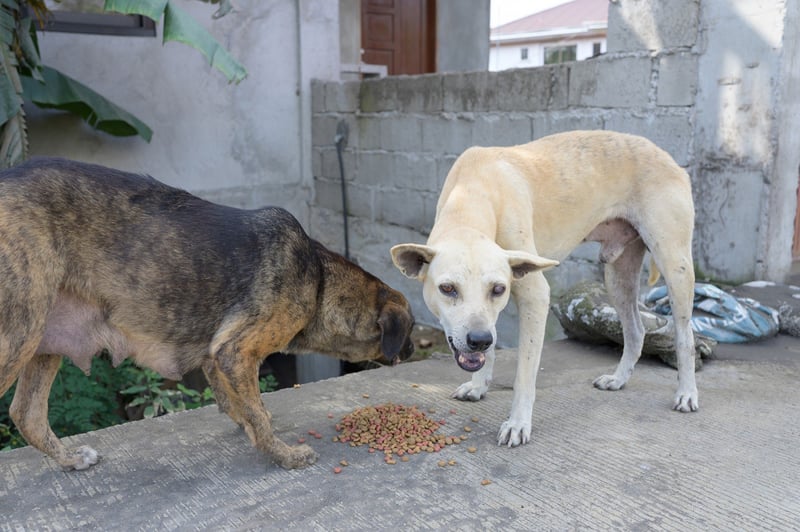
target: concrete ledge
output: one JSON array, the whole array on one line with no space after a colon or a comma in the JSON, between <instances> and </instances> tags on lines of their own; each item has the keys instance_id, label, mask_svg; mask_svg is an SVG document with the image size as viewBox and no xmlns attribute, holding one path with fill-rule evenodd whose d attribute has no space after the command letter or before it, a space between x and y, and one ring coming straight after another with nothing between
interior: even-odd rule
<instances>
[{"instance_id":1,"label":"concrete ledge","mask_svg":"<svg viewBox=\"0 0 800 532\"><path fill-rule=\"evenodd\" d=\"M268 463L251 448L244 433L214 407L129 424L68 438L69 445L90 444L100 451L104 460L86 472L63 473L39 452L29 448L0 453L0 530L143 529L179 530L208 529L343 530L422 529L495 530L632 529L793 529L800 518L796 488L800 470L797 458L798 424L793 422L800 407L800 367L796 340L791 341L793 362L712 361L698 374L702 410L693 415L670 411L676 372L652 361L642 361L625 390L611 393L592 389L591 379L615 366L617 351L564 341L546 344L535 409L533 442L517 449L499 448L495 443L496 431L509 412L515 352L500 351L495 381L486 400L466 404L447 397L467 376L444 354L431 360L359 373L264 395L280 437L288 442L306 436L321 456L318 462L306 470L286 471ZM435 417L446 419L445 433L462 433L465 425L472 426L468 441L436 453L413 456L409 462L386 466L379 455L331 441L335 420L358 406L391 402L436 409ZM332 472L342 458L350 463L339 475ZM324 435L319 441L306 434L310 428ZM438 460L455 460L457 465L438 467Z\"/></svg>"}]
</instances>

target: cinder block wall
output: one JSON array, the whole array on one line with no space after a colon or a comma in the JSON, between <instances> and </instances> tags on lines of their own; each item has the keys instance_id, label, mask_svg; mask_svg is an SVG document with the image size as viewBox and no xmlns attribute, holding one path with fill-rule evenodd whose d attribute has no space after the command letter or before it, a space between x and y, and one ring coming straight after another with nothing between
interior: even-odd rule
<instances>
[{"instance_id":1,"label":"cinder block wall","mask_svg":"<svg viewBox=\"0 0 800 532\"><path fill-rule=\"evenodd\" d=\"M586 61L521 70L390 77L360 82L315 82L312 87L313 174L315 196L312 201L310 233L333 249L343 251L341 180L334 141L339 122L350 126L344 161L351 255L354 260L405 293L412 302L419 322L436 323L423 304L419 283L405 279L392 265L388 248L400 242L424 242L432 225L439 188L456 157L470 145L515 145L558 132L577 129L608 129L646 136L671 154L692 176L697 213L694 252L700 275L734 282L756 278L783 279L791 262L790 250L800 152L788 149L799 133L800 92L785 89L800 72L797 48L798 32L791 21L798 10L797 2L779 3L753 11L746 0L649 0L610 3L608 54ZM583 278L602 278L595 244L585 244L547 276L556 295ZM517 342L513 307L499 323L501 340L509 346Z\"/></svg>"}]
</instances>

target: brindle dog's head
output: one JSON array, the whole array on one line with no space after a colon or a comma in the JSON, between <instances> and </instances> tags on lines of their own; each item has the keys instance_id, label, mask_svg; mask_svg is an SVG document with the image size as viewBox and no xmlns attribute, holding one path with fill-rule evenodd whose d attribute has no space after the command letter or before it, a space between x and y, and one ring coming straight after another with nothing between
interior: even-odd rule
<instances>
[{"instance_id":1,"label":"brindle dog's head","mask_svg":"<svg viewBox=\"0 0 800 532\"><path fill-rule=\"evenodd\" d=\"M319 245L316 253L321 258L322 278L317 311L307 326L292 342L289 347L292 352L302 351L323 353L351 362L381 359L394 363L408 359L415 350L410 336L415 321L409 304L404 296L358 266Z\"/></svg>"}]
</instances>

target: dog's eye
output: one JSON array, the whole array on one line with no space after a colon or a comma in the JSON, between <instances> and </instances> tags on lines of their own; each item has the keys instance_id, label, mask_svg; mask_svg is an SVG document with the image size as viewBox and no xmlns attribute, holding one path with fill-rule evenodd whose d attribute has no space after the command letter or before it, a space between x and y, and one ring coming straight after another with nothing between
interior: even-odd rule
<instances>
[{"instance_id":1,"label":"dog's eye","mask_svg":"<svg viewBox=\"0 0 800 532\"><path fill-rule=\"evenodd\" d=\"M501 284L496 284L492 289L492 295L496 297L501 295L504 294L505 290L506 290L506 286Z\"/></svg>"},{"instance_id":2,"label":"dog's eye","mask_svg":"<svg viewBox=\"0 0 800 532\"><path fill-rule=\"evenodd\" d=\"M447 296L452 297L457 297L457 291L454 285L448 283L444 283L438 286L441 293Z\"/></svg>"}]
</instances>

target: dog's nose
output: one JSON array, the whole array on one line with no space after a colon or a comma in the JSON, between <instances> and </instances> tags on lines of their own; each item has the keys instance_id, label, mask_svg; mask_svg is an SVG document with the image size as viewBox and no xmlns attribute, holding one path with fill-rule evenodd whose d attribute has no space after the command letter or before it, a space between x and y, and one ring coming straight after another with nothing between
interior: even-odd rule
<instances>
[{"instance_id":1,"label":"dog's nose","mask_svg":"<svg viewBox=\"0 0 800 532\"><path fill-rule=\"evenodd\" d=\"M467 335L466 339L469 349L476 352L479 351L484 351L492 345L493 341L493 334L489 331L470 331Z\"/></svg>"}]
</instances>

